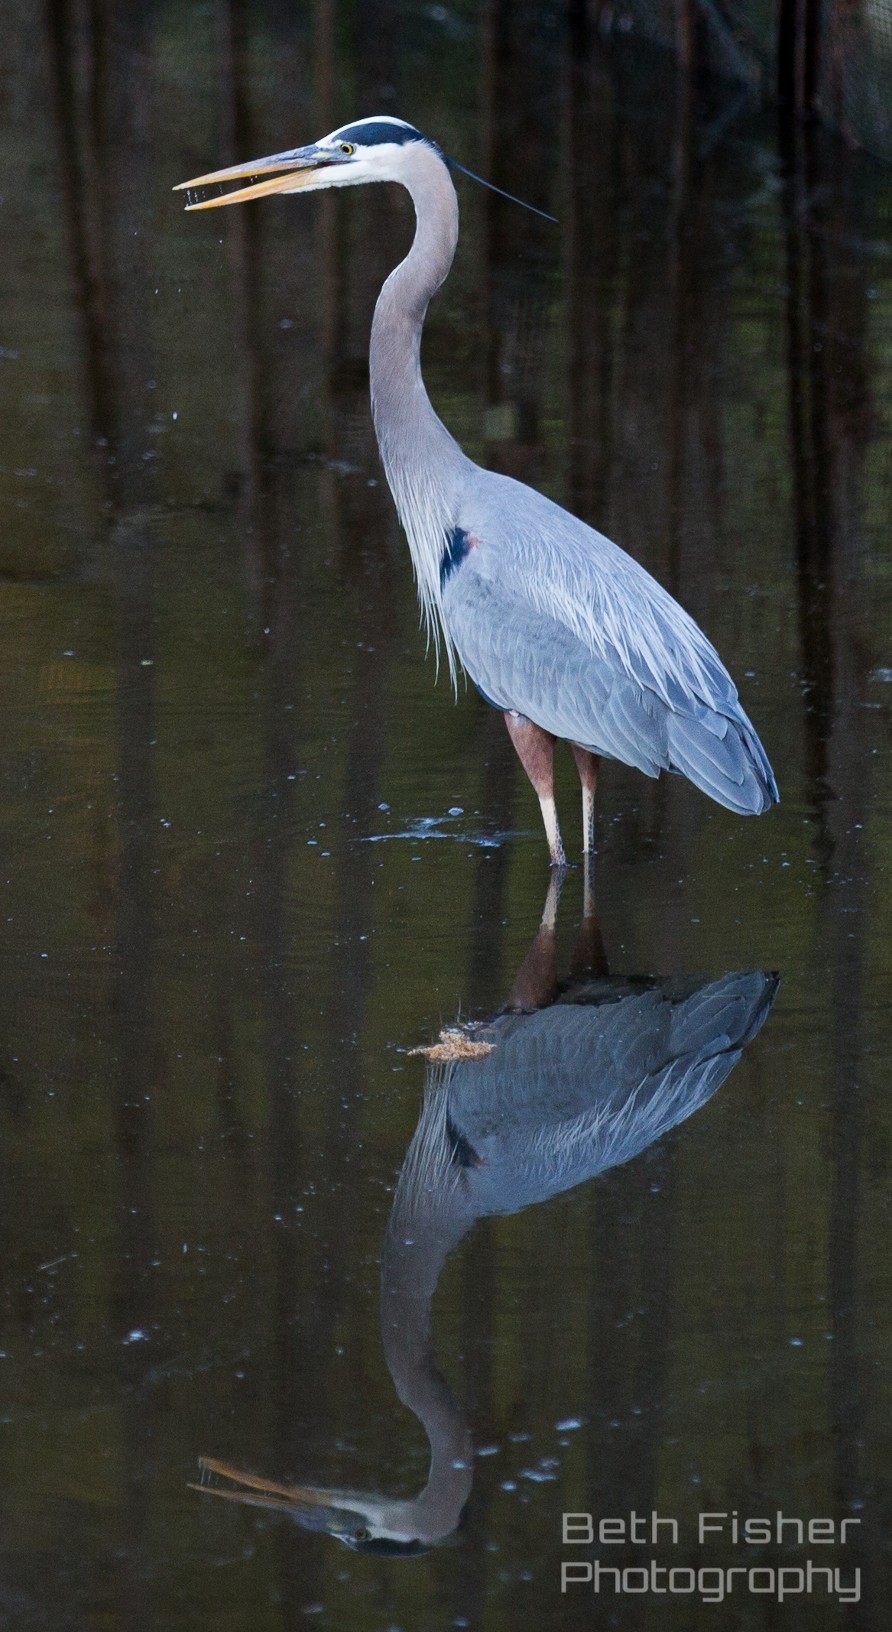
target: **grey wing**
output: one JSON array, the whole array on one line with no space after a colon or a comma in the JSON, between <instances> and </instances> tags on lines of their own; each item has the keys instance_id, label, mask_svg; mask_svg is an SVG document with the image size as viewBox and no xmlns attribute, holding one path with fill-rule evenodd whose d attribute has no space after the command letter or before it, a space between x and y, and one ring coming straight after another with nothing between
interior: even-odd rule
<instances>
[{"instance_id":1,"label":"grey wing","mask_svg":"<svg viewBox=\"0 0 892 1632\"><path fill-rule=\"evenodd\" d=\"M760 812L778 796L770 765L721 659L691 618L626 552L535 491L493 473L478 471L463 522L470 547L443 583L443 611L451 639L470 677L495 705L521 712L549 731L656 776L663 769L679 771L721 804L741 813Z\"/></svg>"},{"instance_id":2,"label":"grey wing","mask_svg":"<svg viewBox=\"0 0 892 1632\"><path fill-rule=\"evenodd\" d=\"M443 599L450 634L465 670L489 702L500 708L517 710L553 734L635 767L653 777L670 764L664 706L617 667L592 651L561 623L537 613L518 598L504 592L498 584L479 577L467 564L449 580Z\"/></svg>"}]
</instances>

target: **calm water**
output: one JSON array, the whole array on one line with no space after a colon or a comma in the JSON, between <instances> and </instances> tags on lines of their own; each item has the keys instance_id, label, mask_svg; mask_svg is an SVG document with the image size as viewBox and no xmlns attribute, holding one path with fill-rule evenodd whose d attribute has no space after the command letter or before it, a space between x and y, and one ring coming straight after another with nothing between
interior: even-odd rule
<instances>
[{"instance_id":1,"label":"calm water","mask_svg":"<svg viewBox=\"0 0 892 1632\"><path fill-rule=\"evenodd\" d=\"M890 907L892 176L818 133L779 140L773 119L733 96L685 98L662 58L564 41L558 17L539 6L468 8L226 6L110 7L108 29L81 33L79 8L4 9L0 175L6 247L0 281L0 830L0 1623L19 1628L389 1632L458 1627L885 1627L888 1600ZM471 690L454 699L424 660L408 557L378 467L367 405L366 340L375 291L412 230L405 200L386 190L186 217L169 187L206 168L313 138L345 118L381 109L414 119L472 166L560 216L557 229L463 183L460 256L430 316L424 354L432 398L475 458L533 481L630 547L700 618L730 665L777 770L783 804L760 822L738 820L689 788L613 768L601 780L594 921L576 868L537 937L549 880L537 809L498 719ZM281 1482L412 1499L429 1473L426 1426L435 1450L428 1527L452 1538L421 1557L353 1550L276 1512L193 1492L201 1456ZM559 1586L562 1560L623 1566L759 1568L720 1608L689 1595ZM729 1530L697 1544L698 1512L833 1518L836 1543L735 1545ZM678 1524L624 1545L564 1545L562 1512L657 1515ZM861 1597L842 1609L822 1576L778 1605L775 1573L812 1559ZM467 1020L480 1057L444 1065L411 1052ZM558 791L567 838L578 844L575 777L567 754ZM512 993L540 1012L497 1017Z\"/></svg>"}]
</instances>

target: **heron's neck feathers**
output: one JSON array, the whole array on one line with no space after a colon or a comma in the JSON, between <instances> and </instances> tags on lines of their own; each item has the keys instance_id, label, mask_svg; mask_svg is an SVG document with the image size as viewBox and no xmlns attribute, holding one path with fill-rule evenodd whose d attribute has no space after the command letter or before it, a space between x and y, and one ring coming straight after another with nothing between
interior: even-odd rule
<instances>
[{"instance_id":1,"label":"heron's neck feathers","mask_svg":"<svg viewBox=\"0 0 892 1632\"><path fill-rule=\"evenodd\" d=\"M384 283L374 313L370 350L370 370L373 417L383 465L409 543L425 626L439 653L441 635L451 675L455 681L455 652L443 618L440 569L471 463L433 410L421 375L420 346L422 328L429 300L445 279L454 258L458 232L458 202L447 167L435 151L424 144L413 144L412 167L404 179L415 206L417 225L411 251Z\"/></svg>"}]
</instances>

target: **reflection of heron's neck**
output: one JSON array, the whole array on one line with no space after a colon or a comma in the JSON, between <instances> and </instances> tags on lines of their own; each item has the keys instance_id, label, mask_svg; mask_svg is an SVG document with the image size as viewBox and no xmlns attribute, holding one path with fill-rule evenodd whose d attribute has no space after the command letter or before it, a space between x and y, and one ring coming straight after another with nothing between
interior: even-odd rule
<instances>
[{"instance_id":1,"label":"reflection of heron's neck","mask_svg":"<svg viewBox=\"0 0 892 1632\"><path fill-rule=\"evenodd\" d=\"M381 1324L385 1357L400 1399L422 1422L430 1443L431 1460L427 1486L412 1505L432 1534L445 1535L455 1528L471 1487L471 1439L467 1422L437 1365L431 1321L431 1301L444 1260L473 1222L473 1212L465 1203L460 1170L454 1167L444 1129L446 1094L426 1095L424 1111L400 1179L382 1251Z\"/></svg>"}]
</instances>

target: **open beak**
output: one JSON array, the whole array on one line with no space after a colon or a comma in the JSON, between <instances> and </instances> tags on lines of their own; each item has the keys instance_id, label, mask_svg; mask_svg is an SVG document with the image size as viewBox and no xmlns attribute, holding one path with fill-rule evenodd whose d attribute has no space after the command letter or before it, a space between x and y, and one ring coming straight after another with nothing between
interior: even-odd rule
<instances>
[{"instance_id":1,"label":"open beak","mask_svg":"<svg viewBox=\"0 0 892 1632\"><path fill-rule=\"evenodd\" d=\"M339 155L313 145L212 172L180 184L173 190L185 190L187 194L186 210L208 209L265 196L277 192L292 192L308 185L320 170L344 162Z\"/></svg>"},{"instance_id":2,"label":"open beak","mask_svg":"<svg viewBox=\"0 0 892 1632\"><path fill-rule=\"evenodd\" d=\"M202 1457L199 1461L200 1483L190 1483L189 1488L237 1502L286 1512L304 1528L337 1532L348 1527L352 1515L339 1506L332 1493L309 1487L280 1485L261 1477L244 1472L218 1459Z\"/></svg>"}]
</instances>

